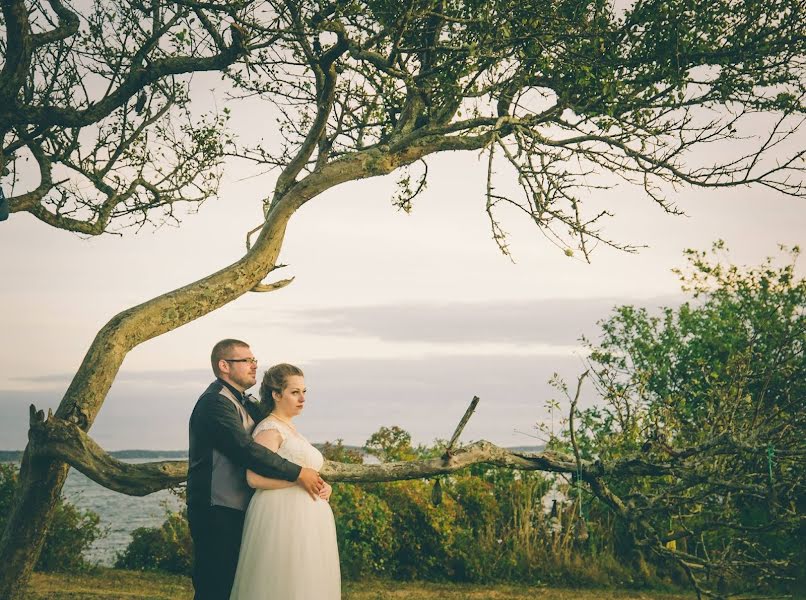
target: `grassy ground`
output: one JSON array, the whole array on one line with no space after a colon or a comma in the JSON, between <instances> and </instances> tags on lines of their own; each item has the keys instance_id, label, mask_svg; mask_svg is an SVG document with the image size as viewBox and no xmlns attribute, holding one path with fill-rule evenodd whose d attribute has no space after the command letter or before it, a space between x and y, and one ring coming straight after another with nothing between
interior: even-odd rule
<instances>
[{"instance_id":1,"label":"grassy ground","mask_svg":"<svg viewBox=\"0 0 806 600\"><path fill-rule=\"evenodd\" d=\"M485 586L449 584L366 582L344 584L343 600L577 600L679 600L690 599L692 595L611 590L578 590L507 585ZM103 569L94 574L34 574L26 600L123 600L127 599L154 600L191 600L192 590L188 577L107 569Z\"/></svg>"}]
</instances>

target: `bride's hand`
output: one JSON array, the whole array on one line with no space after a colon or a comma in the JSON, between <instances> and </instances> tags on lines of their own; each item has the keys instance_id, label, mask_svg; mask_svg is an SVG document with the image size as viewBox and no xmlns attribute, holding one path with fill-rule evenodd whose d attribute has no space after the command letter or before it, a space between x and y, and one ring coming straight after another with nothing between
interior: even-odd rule
<instances>
[{"instance_id":1,"label":"bride's hand","mask_svg":"<svg viewBox=\"0 0 806 600\"><path fill-rule=\"evenodd\" d=\"M320 490L319 495L320 498L328 502L332 492L332 486L325 482L323 488Z\"/></svg>"}]
</instances>

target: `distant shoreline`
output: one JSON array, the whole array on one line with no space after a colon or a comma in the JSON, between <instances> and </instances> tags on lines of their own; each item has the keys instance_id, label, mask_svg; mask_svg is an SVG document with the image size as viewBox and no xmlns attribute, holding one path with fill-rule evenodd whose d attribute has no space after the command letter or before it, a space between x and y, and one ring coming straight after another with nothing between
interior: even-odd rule
<instances>
[{"instance_id":1,"label":"distant shoreline","mask_svg":"<svg viewBox=\"0 0 806 600\"><path fill-rule=\"evenodd\" d=\"M110 451L109 455L115 458L122 459L158 458L177 459L187 459L188 454L186 450L150 450L135 449L131 450L126 450ZM0 462L17 461L21 461L23 450L0 450Z\"/></svg>"},{"instance_id":2,"label":"distant shoreline","mask_svg":"<svg viewBox=\"0 0 806 600\"><path fill-rule=\"evenodd\" d=\"M187 450L159 450L130 449L126 450L109 451L109 455L118 459L151 459L155 458L174 459L180 460L187 459L188 455ZM18 462L22 459L23 450L0 450L0 462ZM509 447L508 450L519 452L540 452L544 450L545 446L519 446L517 447ZM366 453L363 448L359 446L352 446L344 445L344 449L359 451L362 455ZM315 444L317 447L322 445Z\"/></svg>"}]
</instances>

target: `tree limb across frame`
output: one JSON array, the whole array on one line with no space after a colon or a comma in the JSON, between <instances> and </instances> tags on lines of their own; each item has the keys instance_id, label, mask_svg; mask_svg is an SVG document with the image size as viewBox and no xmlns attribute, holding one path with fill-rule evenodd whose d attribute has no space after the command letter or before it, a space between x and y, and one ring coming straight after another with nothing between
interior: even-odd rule
<instances>
[{"instance_id":1,"label":"tree limb across frame","mask_svg":"<svg viewBox=\"0 0 806 600\"><path fill-rule=\"evenodd\" d=\"M803 146L793 137L802 127L806 102L806 38L801 0L742 3L721 0L692 7L682 0L641 0L619 10L606 0L564 6L548 0L393 3L362 0L351 3L158 0L151 2L96 0L92 9L81 11L57 0L40 3L12 0L3 4L5 66L0 73L0 173L5 169L10 212L28 212L47 225L94 236L123 227L175 219L173 204L201 202L215 195L224 157L239 157L280 169L273 195L276 201L304 175L331 161L372 148L400 150L425 136L488 137L489 173L516 174L521 191L486 193L495 243L507 253L505 234L497 221L501 208L513 207L567 253L579 251L586 260L601 242L632 251L636 247L605 238L600 223L612 213L589 204L590 191L613 184L589 177L607 171L644 189L648 197L669 212L677 212L667 190L678 184L715 188L753 184L803 198ZM189 112L189 75L205 71L222 71L231 97L222 118L190 123L179 132L169 130L172 123L198 117ZM279 131L266 142L235 143L226 126L230 110L239 110L242 98L258 96L281 114ZM46 158L30 165L39 172L40 186L19 178L17 171L37 151ZM695 148L712 149L702 164L688 164ZM155 123L142 124L167 107L171 114ZM745 139L732 154L726 142ZM87 73L99 79L93 86L84 83ZM757 136L759 118L770 118ZM121 193L136 182L127 199Z\"/></svg>"},{"instance_id":2,"label":"tree limb across frame","mask_svg":"<svg viewBox=\"0 0 806 600\"><path fill-rule=\"evenodd\" d=\"M375 483L428 478L453 473L477 464L483 464L516 470L571 474L578 473L597 490L603 484L595 482L604 476L611 477L622 475L664 475L668 473L668 466L638 459L618 461L606 466L596 461L578 460L564 453L552 451L535 452L515 451L502 448L483 439L463 446L454 446L441 457L407 461L395 461L376 464L355 464L326 460L319 473L328 481L350 483ZM111 490L128 495L141 496L180 485L187 479L187 461L161 461L133 464L123 462L111 456L84 431L75 424L48 413L47 419L44 412L30 405L29 449L32 457L62 460L97 483ZM478 399L473 402L457 428L457 432L461 431Z\"/></svg>"},{"instance_id":3,"label":"tree limb across frame","mask_svg":"<svg viewBox=\"0 0 806 600\"><path fill-rule=\"evenodd\" d=\"M183 483L187 477L187 461L159 461L136 464L130 464L113 458L79 427L72 423L49 414L46 420L44 413L31 406L31 419L29 435L29 449L33 458L61 459L97 483L116 492L136 496L142 496ZM422 460L393 462L377 464L349 464L326 460L320 472L325 479L332 482L363 483L387 482L430 477L452 473L476 464L486 464L521 470L536 470L561 473L574 473L577 467L573 459L556 452L514 452L485 441L481 441L453 449L450 456ZM586 473L593 477L590 465L585 464Z\"/></svg>"}]
</instances>

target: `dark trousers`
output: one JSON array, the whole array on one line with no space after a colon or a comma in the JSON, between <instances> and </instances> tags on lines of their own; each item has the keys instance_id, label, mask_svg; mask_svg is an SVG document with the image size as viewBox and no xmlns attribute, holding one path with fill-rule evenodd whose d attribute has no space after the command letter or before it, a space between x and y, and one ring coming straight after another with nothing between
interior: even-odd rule
<instances>
[{"instance_id":1,"label":"dark trousers","mask_svg":"<svg viewBox=\"0 0 806 600\"><path fill-rule=\"evenodd\" d=\"M244 511L218 506L188 506L188 520L194 547L194 560L192 578L195 591L194 600L229 600L237 566L245 515Z\"/></svg>"}]
</instances>

